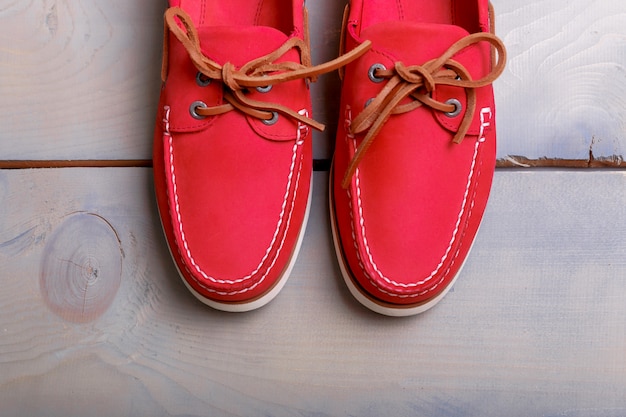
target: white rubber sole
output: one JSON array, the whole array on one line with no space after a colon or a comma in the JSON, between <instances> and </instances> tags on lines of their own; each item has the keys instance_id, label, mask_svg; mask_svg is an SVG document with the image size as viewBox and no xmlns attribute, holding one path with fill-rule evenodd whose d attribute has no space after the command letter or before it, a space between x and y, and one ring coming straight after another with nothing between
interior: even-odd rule
<instances>
[{"instance_id":1,"label":"white rubber sole","mask_svg":"<svg viewBox=\"0 0 626 417\"><path fill-rule=\"evenodd\" d=\"M310 187L305 215L298 236L295 247L293 251L286 267L276 283L268 292L259 297L247 302L232 302L234 303L221 302L208 298L198 292L189 284L180 270L176 261L174 264L180 277L187 288L197 299L206 305L214 309L227 312L238 313L251 311L262 307L274 299L283 288L287 281L292 271L295 264L303 241L310 212L313 187L313 176L311 176ZM169 243L166 243L171 256L173 257Z\"/></svg>"},{"instance_id":2,"label":"white rubber sole","mask_svg":"<svg viewBox=\"0 0 626 417\"><path fill-rule=\"evenodd\" d=\"M343 278L352 296L364 306L373 311L382 315L394 317L405 317L419 314L428 310L441 301L454 285L460 274L467 260L467 256L461 266L452 280L437 296L427 301L416 304L393 304L378 300L363 291L357 284L344 259L343 253L337 228L334 206L333 185L332 167L329 184L329 204L333 242L336 255ZM471 251L475 238L468 252L472 252Z\"/></svg>"}]
</instances>

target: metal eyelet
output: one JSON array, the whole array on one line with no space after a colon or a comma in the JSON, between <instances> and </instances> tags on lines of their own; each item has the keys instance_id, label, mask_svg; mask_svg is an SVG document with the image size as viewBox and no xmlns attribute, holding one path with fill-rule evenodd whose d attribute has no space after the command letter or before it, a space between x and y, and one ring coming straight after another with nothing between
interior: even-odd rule
<instances>
[{"instance_id":1,"label":"metal eyelet","mask_svg":"<svg viewBox=\"0 0 626 417\"><path fill-rule=\"evenodd\" d=\"M211 78L210 78L201 72L199 70L196 75L196 81L197 85L201 87L205 87L211 84Z\"/></svg>"},{"instance_id":2,"label":"metal eyelet","mask_svg":"<svg viewBox=\"0 0 626 417\"><path fill-rule=\"evenodd\" d=\"M380 83L384 81L385 79L386 78L376 76L376 70L383 70L383 71L387 69L384 65L379 63L375 63L369 68L368 72L368 76L371 81L376 83Z\"/></svg>"},{"instance_id":3,"label":"metal eyelet","mask_svg":"<svg viewBox=\"0 0 626 417\"><path fill-rule=\"evenodd\" d=\"M364 108L368 107L374 100L374 98L371 98L367 100L364 105Z\"/></svg>"},{"instance_id":4,"label":"metal eyelet","mask_svg":"<svg viewBox=\"0 0 626 417\"><path fill-rule=\"evenodd\" d=\"M456 99L452 98L447 100L445 103L451 105L452 105L456 108L453 111L444 113L446 116L452 118L458 116L462 111L462 105L460 101Z\"/></svg>"},{"instance_id":5,"label":"metal eyelet","mask_svg":"<svg viewBox=\"0 0 626 417\"><path fill-rule=\"evenodd\" d=\"M204 119L207 117L197 113L197 109L200 108L207 108L207 106L204 102L200 101L195 101L190 105L189 109L190 115L194 118L200 120Z\"/></svg>"},{"instance_id":6,"label":"metal eyelet","mask_svg":"<svg viewBox=\"0 0 626 417\"><path fill-rule=\"evenodd\" d=\"M256 90L260 93L267 93L271 91L273 86L271 85L266 86L256 87Z\"/></svg>"},{"instance_id":7,"label":"metal eyelet","mask_svg":"<svg viewBox=\"0 0 626 417\"><path fill-rule=\"evenodd\" d=\"M273 125L276 123L277 123L279 116L277 112L272 112L272 117L269 119L262 119L262 123L269 126Z\"/></svg>"}]
</instances>

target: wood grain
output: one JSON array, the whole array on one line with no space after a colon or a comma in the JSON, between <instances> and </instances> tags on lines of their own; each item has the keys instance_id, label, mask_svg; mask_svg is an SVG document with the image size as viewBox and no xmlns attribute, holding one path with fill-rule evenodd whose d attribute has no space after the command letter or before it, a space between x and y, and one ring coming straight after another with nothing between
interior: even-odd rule
<instances>
[{"instance_id":1,"label":"wood grain","mask_svg":"<svg viewBox=\"0 0 626 417\"><path fill-rule=\"evenodd\" d=\"M162 32L162 14L166 3L143 0L109 2L96 0L79 1L64 0L60 1L5 1L0 7L0 24L3 29L0 38L0 159L149 159L155 113L160 83L159 79Z\"/></svg>"},{"instance_id":2,"label":"wood grain","mask_svg":"<svg viewBox=\"0 0 626 417\"><path fill-rule=\"evenodd\" d=\"M534 0L521 3L513 0L493 0L497 15L497 32L507 46L509 57L507 70L495 85L499 135L499 159L518 156L532 160L543 158L586 161L593 159L609 158L622 164L626 145L626 76L626 3L607 0Z\"/></svg>"},{"instance_id":3,"label":"wood grain","mask_svg":"<svg viewBox=\"0 0 626 417\"><path fill-rule=\"evenodd\" d=\"M312 211L303 246L293 274L280 295L265 308L246 314L218 313L197 302L180 281L165 247L153 199L150 168L75 169L0 171L0 384L0 409L3 416L40 415L69 417L82 415L291 416L518 416L617 417L626 414L626 211L626 174L615 171L498 171L491 200L472 254L453 291L433 310L405 320L382 317L363 309L349 294L340 278L328 229L326 173L316 173ZM51 310L41 279L47 253L68 232L68 248L88 246L75 254L91 253L100 266L88 281L113 297L107 307L83 321ZM99 283L121 258L121 279L116 291L114 280Z\"/></svg>"},{"instance_id":4,"label":"wood grain","mask_svg":"<svg viewBox=\"0 0 626 417\"><path fill-rule=\"evenodd\" d=\"M48 238L41 257L40 274L40 288L43 300L51 311L68 321L75 322L90 322L101 316L109 307L115 297L120 285L122 268L122 254L121 243L116 232L107 220L98 215L85 212L70 213Z\"/></svg>"},{"instance_id":5,"label":"wood grain","mask_svg":"<svg viewBox=\"0 0 626 417\"><path fill-rule=\"evenodd\" d=\"M64 0L60 1L8 1L0 5L0 121L0 160L149 160L151 156L151 139L158 95L164 1L137 0L118 2ZM622 166L625 148L626 104L626 3L610 0L533 0L521 3L514 0L493 0L497 16L497 31L507 45L510 60L505 73L495 84L499 135L498 159L523 166L527 160L536 165L556 165L586 164L590 159L606 161L613 166ZM320 63L337 56L343 1L319 0L309 3L313 60ZM330 158L338 120L339 79L335 73L323 77L311 87L315 117L328 125L324 133L315 133L315 159Z\"/></svg>"},{"instance_id":6,"label":"wood grain","mask_svg":"<svg viewBox=\"0 0 626 417\"><path fill-rule=\"evenodd\" d=\"M278 298L261 310L241 315L216 312L196 301L181 284L165 246L154 203L150 168L124 165L149 165L154 110L158 94L163 2L60 1L1 2L0 6L0 168L0 189L0 416L44 415L48 416L175 415L200 416L517 416L614 417L626 415L626 176L622 171L510 170L497 172L489 208L472 254L456 286L436 308L421 316L400 320L381 317L362 309L345 288L336 265L328 227L326 173L317 173L311 217L302 251L290 280ZM499 33L509 49L509 67L496 85L500 164L601 167L623 165L625 120L626 4L608 0L495 0ZM309 2L314 62L322 62L336 55L342 4L332 0ZM337 117L339 79L331 74L312 86L314 113L329 129L315 137L315 158L330 158ZM68 165L76 168L23 169Z\"/></svg>"}]
</instances>

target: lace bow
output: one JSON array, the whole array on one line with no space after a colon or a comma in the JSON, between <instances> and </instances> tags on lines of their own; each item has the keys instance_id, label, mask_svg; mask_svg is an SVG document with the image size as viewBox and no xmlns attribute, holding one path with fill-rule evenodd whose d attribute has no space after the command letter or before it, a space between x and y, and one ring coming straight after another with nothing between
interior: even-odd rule
<instances>
[{"instance_id":1,"label":"lace bow","mask_svg":"<svg viewBox=\"0 0 626 417\"><path fill-rule=\"evenodd\" d=\"M464 88L467 97L466 110L458 130L452 139L454 143L461 143L473 121L476 105L476 89L490 84L503 72L506 59L506 50L501 40L491 33L475 33L461 39L455 43L439 57L420 65L407 66L401 62L396 62L392 69L376 69L372 74L378 79L389 80L380 92L350 124L350 134L356 134L367 132L351 161L342 181L342 187L347 188L360 162L379 132L391 115L409 112L422 106L426 106L436 111L450 114L461 111L458 104L437 101L431 97L438 85L444 85ZM481 42L488 42L492 47L492 63L497 55L497 62L488 74L477 80L473 80L468 70L452 58L464 49ZM401 103L408 98L414 99L408 103Z\"/></svg>"},{"instance_id":2,"label":"lace bow","mask_svg":"<svg viewBox=\"0 0 626 417\"><path fill-rule=\"evenodd\" d=\"M165 12L165 25L183 45L193 63L200 73L209 79L223 82L225 104L211 107L198 107L195 112L200 116L213 116L236 110L261 120L271 120L279 113L319 130L324 130L324 125L283 105L253 100L245 95L248 88L266 87L285 82L301 79L315 81L318 76L335 70L363 55L372 45L367 41L349 53L345 54L334 60L315 66L311 65L308 42L293 36L273 52L253 60L238 68L229 61L221 65L203 54L201 48L199 36L190 16L180 7L172 7ZM274 62L294 48L300 52L302 63L292 62ZM167 72L167 57L163 59L162 78L165 79ZM306 26L305 33L309 33Z\"/></svg>"}]
</instances>

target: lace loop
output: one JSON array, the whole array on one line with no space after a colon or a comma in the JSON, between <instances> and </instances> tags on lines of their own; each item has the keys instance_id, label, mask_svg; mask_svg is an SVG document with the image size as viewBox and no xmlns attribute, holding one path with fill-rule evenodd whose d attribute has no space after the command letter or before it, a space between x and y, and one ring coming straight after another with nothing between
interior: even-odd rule
<instances>
[{"instance_id":1,"label":"lace loop","mask_svg":"<svg viewBox=\"0 0 626 417\"><path fill-rule=\"evenodd\" d=\"M431 93L435 88L436 84L436 80L427 68L418 65L409 67L407 67L401 62L397 62L394 67L399 77L407 83L418 84L422 84L427 93Z\"/></svg>"},{"instance_id":2,"label":"lace loop","mask_svg":"<svg viewBox=\"0 0 626 417\"><path fill-rule=\"evenodd\" d=\"M221 69L221 78L223 83L230 89L234 91L236 90L240 90L241 86L236 82L234 74L236 70L234 65L229 62L225 62Z\"/></svg>"},{"instance_id":3,"label":"lace loop","mask_svg":"<svg viewBox=\"0 0 626 417\"><path fill-rule=\"evenodd\" d=\"M405 66L402 62L396 62L392 70L377 70L375 76L388 79L386 85L364 110L350 124L350 134L356 134L367 132L363 140L357 149L347 169L342 182L343 188L347 188L361 160L375 138L391 115L406 113L424 106L443 113L453 113L457 106L431 98L438 84L463 88L466 92L467 102L465 112L458 129L452 140L457 144L461 143L470 128L476 108L476 89L491 84L504 70L506 59L505 45L493 33L475 33L461 39L455 43L439 57L420 65ZM492 61L491 71L479 80L473 80L468 70L460 63L451 58L465 49L481 42L489 42L492 52L492 57L497 57L497 62ZM410 102L402 103L406 98L412 98Z\"/></svg>"},{"instance_id":4,"label":"lace loop","mask_svg":"<svg viewBox=\"0 0 626 417\"><path fill-rule=\"evenodd\" d=\"M271 53L250 61L238 69L229 61L221 65L202 54L199 36L190 16L180 7L171 7L165 13L165 25L184 47L197 70L210 79L222 82L225 88L224 95L225 104L197 109L197 113L202 116L213 116L236 110L255 118L268 121L274 118L277 112L319 130L324 130L324 125L283 105L253 100L244 95L248 88L264 87L300 79L315 81L318 76L338 69L362 55L371 48L371 43L367 42L334 60L315 66L311 66L310 52L308 44L299 38L292 37ZM302 64L295 62L274 62L294 48L300 52ZM167 49L165 49L162 76L164 80L167 74L166 59Z\"/></svg>"}]
</instances>

